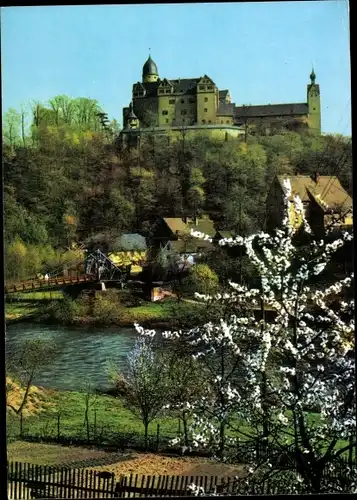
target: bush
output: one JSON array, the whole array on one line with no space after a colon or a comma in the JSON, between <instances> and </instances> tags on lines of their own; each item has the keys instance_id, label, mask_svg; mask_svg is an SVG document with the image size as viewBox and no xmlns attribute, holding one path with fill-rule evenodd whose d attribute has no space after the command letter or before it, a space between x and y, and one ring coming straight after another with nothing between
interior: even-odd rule
<instances>
[{"instance_id":1,"label":"bush","mask_svg":"<svg viewBox=\"0 0 357 500\"><path fill-rule=\"evenodd\" d=\"M75 317L85 316L87 312L85 304L80 300L73 300L66 295L62 300L56 301L51 302L48 306L45 306L42 312L48 319L67 324L70 324L74 322Z\"/></svg>"},{"instance_id":2,"label":"bush","mask_svg":"<svg viewBox=\"0 0 357 500\"><path fill-rule=\"evenodd\" d=\"M104 292L96 294L93 306L93 310L92 314L95 319L100 322L110 323L114 323L118 321L120 313L122 307L118 293L112 290L109 290Z\"/></svg>"},{"instance_id":3,"label":"bush","mask_svg":"<svg viewBox=\"0 0 357 500\"><path fill-rule=\"evenodd\" d=\"M210 268L207 264L197 264L192 267L188 276L182 280L182 293L189 295L194 295L195 292L202 294L209 295L213 294L217 292L219 287L219 280L217 274L213 271Z\"/></svg>"}]
</instances>

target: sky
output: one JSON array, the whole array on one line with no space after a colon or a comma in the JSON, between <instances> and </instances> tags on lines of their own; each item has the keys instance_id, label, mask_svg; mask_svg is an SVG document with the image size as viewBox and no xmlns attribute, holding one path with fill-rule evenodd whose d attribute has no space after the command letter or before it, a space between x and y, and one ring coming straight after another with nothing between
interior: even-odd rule
<instances>
[{"instance_id":1,"label":"sky","mask_svg":"<svg viewBox=\"0 0 357 500\"><path fill-rule=\"evenodd\" d=\"M315 1L166 4L6 7L1 9L2 107L4 114L10 107L18 109L34 100L45 103L54 96L64 94L74 97L89 97L97 100L111 119L116 118L122 125L122 108L128 105L131 99L132 85L142 79L142 67L150 53L158 68L160 77L171 79L197 77L207 74L220 89L229 89L233 100L237 105L306 102L306 88L313 65L320 86L322 110L322 132L351 135L351 94L348 0L322 0Z\"/></svg>"}]
</instances>

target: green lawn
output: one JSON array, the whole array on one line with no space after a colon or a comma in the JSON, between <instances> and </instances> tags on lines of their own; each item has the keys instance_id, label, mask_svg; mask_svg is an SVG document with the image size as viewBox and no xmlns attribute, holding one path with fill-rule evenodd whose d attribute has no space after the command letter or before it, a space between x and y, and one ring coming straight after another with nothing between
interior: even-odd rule
<instances>
[{"instance_id":1,"label":"green lawn","mask_svg":"<svg viewBox=\"0 0 357 500\"><path fill-rule=\"evenodd\" d=\"M24 421L24 427L28 434L35 435L46 435L57 436L58 413L60 416L60 431L63 436L86 438L86 429L84 425L85 405L85 393L70 391L50 392L48 403L51 403L44 412L28 418ZM93 432L94 419L98 434L103 426L106 433L120 435L132 433L143 439L144 429L142 422L123 406L119 399L105 395L94 396L90 398L89 421ZM179 423L177 417L161 416L153 421L149 426L149 435L156 436L158 423L160 426L160 435L173 438L179 434ZM19 428L19 418L12 416L8 421L8 436L17 436ZM248 434L251 429L248 424L242 423L239 428ZM319 414L311 413L308 418L318 423ZM341 440L337 445L337 449L345 446L349 443ZM228 430L227 435L237 435ZM245 438L240 436L243 441Z\"/></svg>"},{"instance_id":2,"label":"green lawn","mask_svg":"<svg viewBox=\"0 0 357 500\"><path fill-rule=\"evenodd\" d=\"M51 392L49 399L50 406L44 411L24 420L24 424L29 434L40 434L44 432L53 435L57 435L57 425L58 413L60 416L60 427L62 435L71 436L81 434L85 436L84 418L85 414L85 393L70 391ZM111 396L101 395L96 396L92 395L90 400L89 421L93 426L95 418L98 432L102 426L108 431L120 434L133 433L144 436L144 427L140 420L124 407L118 399ZM149 424L149 434L156 436L157 424L160 423L160 434L176 437L178 429L178 418L162 417ZM14 436L20 427L19 417L11 416L8 421L8 435Z\"/></svg>"},{"instance_id":3,"label":"green lawn","mask_svg":"<svg viewBox=\"0 0 357 500\"><path fill-rule=\"evenodd\" d=\"M185 326L185 323L189 324L194 322L194 318L200 317L200 314L205 306L198 303L184 302L186 301L179 302L175 299L167 299L162 302L149 302L137 307L124 308L120 312L120 317L121 321L130 323L141 322L157 321L181 323Z\"/></svg>"},{"instance_id":4,"label":"green lawn","mask_svg":"<svg viewBox=\"0 0 357 500\"><path fill-rule=\"evenodd\" d=\"M63 299L63 293L60 291L44 292L37 291L39 292L16 293L10 294L6 300L5 309L5 317L6 321L12 321L10 320L25 318L40 312L40 308L43 306L44 302Z\"/></svg>"}]
</instances>

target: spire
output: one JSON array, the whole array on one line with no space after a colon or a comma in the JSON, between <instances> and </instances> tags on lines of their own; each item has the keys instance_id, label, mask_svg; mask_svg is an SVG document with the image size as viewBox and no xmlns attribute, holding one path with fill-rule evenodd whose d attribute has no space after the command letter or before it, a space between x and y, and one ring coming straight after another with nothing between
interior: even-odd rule
<instances>
[{"instance_id":1,"label":"spire","mask_svg":"<svg viewBox=\"0 0 357 500\"><path fill-rule=\"evenodd\" d=\"M314 69L312 66L312 71L310 75L311 84L315 84L316 76L315 71L314 73Z\"/></svg>"},{"instance_id":2,"label":"spire","mask_svg":"<svg viewBox=\"0 0 357 500\"><path fill-rule=\"evenodd\" d=\"M134 112L133 107L132 101L131 103L130 101L129 108L129 112L127 116L129 118L133 119L137 119L137 117Z\"/></svg>"}]
</instances>

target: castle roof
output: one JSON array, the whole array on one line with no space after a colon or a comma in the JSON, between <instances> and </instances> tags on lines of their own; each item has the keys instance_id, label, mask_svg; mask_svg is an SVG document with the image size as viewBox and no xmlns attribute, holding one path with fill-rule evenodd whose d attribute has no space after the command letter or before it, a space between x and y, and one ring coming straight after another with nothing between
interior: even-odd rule
<instances>
[{"instance_id":1,"label":"castle roof","mask_svg":"<svg viewBox=\"0 0 357 500\"><path fill-rule=\"evenodd\" d=\"M200 78L186 78L188 79L184 79L170 80L170 82L173 86L174 90L174 92L186 94L195 93L196 91L198 81L199 82Z\"/></svg>"},{"instance_id":2,"label":"castle roof","mask_svg":"<svg viewBox=\"0 0 357 500\"><path fill-rule=\"evenodd\" d=\"M308 107L307 103L293 103L289 104L257 105L249 106L251 105L241 106L235 106L234 110L234 114L235 118L258 117L275 116L279 116L304 115L308 114Z\"/></svg>"},{"instance_id":3,"label":"castle roof","mask_svg":"<svg viewBox=\"0 0 357 500\"><path fill-rule=\"evenodd\" d=\"M153 75L151 74L158 75L158 69L156 63L152 60L150 54L149 57L147 61L145 63L143 67L143 77L147 75Z\"/></svg>"},{"instance_id":4,"label":"castle roof","mask_svg":"<svg viewBox=\"0 0 357 500\"><path fill-rule=\"evenodd\" d=\"M173 93L190 94L195 94L196 92L197 84L200 79L198 78L192 78L188 79L166 80L172 87ZM162 81L160 80L155 82L141 83L146 92L146 96L153 97L157 95L157 90L159 86Z\"/></svg>"},{"instance_id":5,"label":"castle roof","mask_svg":"<svg viewBox=\"0 0 357 500\"><path fill-rule=\"evenodd\" d=\"M227 116L231 116L231 118L234 114L235 105L234 103L230 103L220 102L216 112L217 116L222 116L220 115Z\"/></svg>"},{"instance_id":6,"label":"castle roof","mask_svg":"<svg viewBox=\"0 0 357 500\"><path fill-rule=\"evenodd\" d=\"M227 90L219 90L219 99L225 99L229 93L229 90L225 89Z\"/></svg>"}]
</instances>

